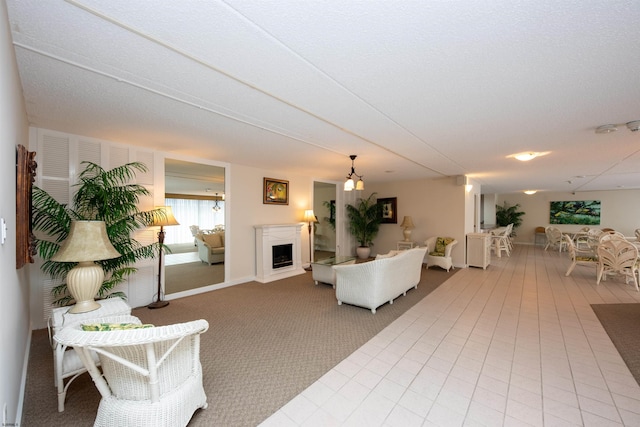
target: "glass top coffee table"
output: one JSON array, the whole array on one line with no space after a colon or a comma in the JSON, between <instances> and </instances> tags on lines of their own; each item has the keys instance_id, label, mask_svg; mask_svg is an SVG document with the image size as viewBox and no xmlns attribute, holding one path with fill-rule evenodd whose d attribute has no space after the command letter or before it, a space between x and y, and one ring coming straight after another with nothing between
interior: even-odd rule
<instances>
[{"instance_id":1,"label":"glass top coffee table","mask_svg":"<svg viewBox=\"0 0 640 427\"><path fill-rule=\"evenodd\" d=\"M335 271L332 266L339 265L345 265L354 264L356 260L356 257L346 256L338 256L317 261L311 263L313 281L314 279L316 285L320 282L330 284L335 288L336 280Z\"/></svg>"}]
</instances>

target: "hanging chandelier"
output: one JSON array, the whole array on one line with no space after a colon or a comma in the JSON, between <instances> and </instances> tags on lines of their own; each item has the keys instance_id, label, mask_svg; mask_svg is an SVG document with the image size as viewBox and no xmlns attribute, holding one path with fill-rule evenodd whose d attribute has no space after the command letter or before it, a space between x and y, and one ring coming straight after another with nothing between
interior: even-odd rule
<instances>
[{"instance_id":1,"label":"hanging chandelier","mask_svg":"<svg viewBox=\"0 0 640 427\"><path fill-rule=\"evenodd\" d=\"M364 190L364 181L362 180L363 176L356 173L354 167L354 161L358 155L349 155L352 162L351 171L347 176L347 180L344 184L344 191L360 190ZM354 175L358 180L355 184L353 179Z\"/></svg>"},{"instance_id":2,"label":"hanging chandelier","mask_svg":"<svg viewBox=\"0 0 640 427\"><path fill-rule=\"evenodd\" d=\"M218 212L222 209L222 205L221 207L219 201L224 201L225 197L224 193L220 196L219 197L217 191L215 194L215 203L213 207L212 208L214 212Z\"/></svg>"}]
</instances>

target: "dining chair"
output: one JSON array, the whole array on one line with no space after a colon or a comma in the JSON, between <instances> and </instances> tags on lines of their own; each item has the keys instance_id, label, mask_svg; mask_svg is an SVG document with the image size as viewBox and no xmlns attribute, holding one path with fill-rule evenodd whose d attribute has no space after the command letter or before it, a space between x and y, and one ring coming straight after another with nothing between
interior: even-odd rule
<instances>
[{"instance_id":1,"label":"dining chair","mask_svg":"<svg viewBox=\"0 0 640 427\"><path fill-rule=\"evenodd\" d=\"M616 231L607 231L602 233L599 237L599 242L601 242L607 240L615 240L613 239L622 240L626 240L625 236L621 233Z\"/></svg>"},{"instance_id":2,"label":"dining chair","mask_svg":"<svg viewBox=\"0 0 640 427\"><path fill-rule=\"evenodd\" d=\"M625 278L625 284L631 277L637 291L639 291L637 274L638 272L638 248L627 240L614 239L602 240L597 249L598 263L597 284L599 285L601 280L606 280L608 274L622 274Z\"/></svg>"},{"instance_id":3,"label":"dining chair","mask_svg":"<svg viewBox=\"0 0 640 427\"><path fill-rule=\"evenodd\" d=\"M549 226L545 228L545 232L547 239L547 243L545 247L545 251L550 247L557 247L561 253L564 246L564 243L562 239L562 234L561 230L554 226Z\"/></svg>"},{"instance_id":4,"label":"dining chair","mask_svg":"<svg viewBox=\"0 0 640 427\"><path fill-rule=\"evenodd\" d=\"M579 249L574 243L570 236L565 234L563 237L571 263L568 268L565 276L569 276L577 265L591 266L596 267L598 266L598 259L597 255L593 249L588 247Z\"/></svg>"},{"instance_id":5,"label":"dining chair","mask_svg":"<svg viewBox=\"0 0 640 427\"><path fill-rule=\"evenodd\" d=\"M499 234L492 234L491 239L491 248L495 253L498 258L500 258L503 250L507 256L510 256L511 248L508 235L509 231L508 227Z\"/></svg>"}]
</instances>

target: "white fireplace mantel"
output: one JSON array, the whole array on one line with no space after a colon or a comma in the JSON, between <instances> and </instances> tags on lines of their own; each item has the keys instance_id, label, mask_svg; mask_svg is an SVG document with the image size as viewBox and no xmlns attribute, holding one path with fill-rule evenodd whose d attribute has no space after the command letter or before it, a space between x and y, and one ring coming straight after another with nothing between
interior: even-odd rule
<instances>
[{"instance_id":1,"label":"white fireplace mantel","mask_svg":"<svg viewBox=\"0 0 640 427\"><path fill-rule=\"evenodd\" d=\"M305 273L305 271L302 267L301 254L301 229L304 223L295 223L292 224L255 225L256 245L256 281L265 283ZM292 243L292 265L278 268L273 268L272 246L291 244Z\"/></svg>"}]
</instances>

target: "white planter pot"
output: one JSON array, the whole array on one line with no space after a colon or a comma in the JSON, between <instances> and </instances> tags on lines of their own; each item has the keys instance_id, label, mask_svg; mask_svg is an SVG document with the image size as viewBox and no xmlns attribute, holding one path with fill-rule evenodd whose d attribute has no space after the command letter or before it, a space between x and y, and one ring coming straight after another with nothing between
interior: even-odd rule
<instances>
[{"instance_id":1,"label":"white planter pot","mask_svg":"<svg viewBox=\"0 0 640 427\"><path fill-rule=\"evenodd\" d=\"M356 251L358 258L362 259L366 259L369 258L371 251L370 247L362 246L358 246L360 247L357 247Z\"/></svg>"}]
</instances>

